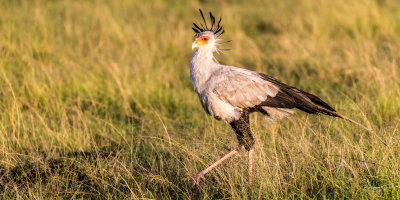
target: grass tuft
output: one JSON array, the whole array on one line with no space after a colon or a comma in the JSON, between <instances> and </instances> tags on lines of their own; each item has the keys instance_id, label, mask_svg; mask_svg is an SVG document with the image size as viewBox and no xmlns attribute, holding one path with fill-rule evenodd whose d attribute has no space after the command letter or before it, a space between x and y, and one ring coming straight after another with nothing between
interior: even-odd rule
<instances>
[{"instance_id":1,"label":"grass tuft","mask_svg":"<svg viewBox=\"0 0 400 200\"><path fill-rule=\"evenodd\" d=\"M160 1L57 1L38 0L34 1L4 1L0 3L0 165L0 199L50 199L54 198L117 199L392 199L400 199L400 81L399 47L400 43L400 3L396 1L327 1L272 1ZM252 115L252 128L256 136L254 184L247 185L247 155L243 152L209 173L197 189L191 189L192 176L238 144L230 126L206 116L193 89L189 77L192 36L191 23L199 20L198 7L222 17L225 30L224 38L233 42L223 46L232 50L216 57L223 63L255 70L272 75L283 81L320 96L341 113L373 129L370 134L346 122L324 116L311 116L298 112L291 119L272 124L264 121L261 115Z\"/></svg>"}]
</instances>

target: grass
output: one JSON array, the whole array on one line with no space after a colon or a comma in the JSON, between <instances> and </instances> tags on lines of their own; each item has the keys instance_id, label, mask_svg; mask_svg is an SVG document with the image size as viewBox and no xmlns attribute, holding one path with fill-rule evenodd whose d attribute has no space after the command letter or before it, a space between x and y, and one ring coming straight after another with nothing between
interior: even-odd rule
<instances>
[{"instance_id":1,"label":"grass","mask_svg":"<svg viewBox=\"0 0 400 200\"><path fill-rule=\"evenodd\" d=\"M287 199L295 198L310 199L400 199L400 193L400 101L400 12L400 2L392 0L378 1L330 1L326 0L310 1L256 1L160 1L66 1L21 1L0 2L0 196L4 199L92 198L97 199ZM325 116L309 116L298 111L293 118L272 124L264 121L261 115L252 115L252 128L256 136L255 159L255 182L249 187L247 183L247 154L243 152L209 173L197 189L190 189L192 176L238 144L230 126L205 115L188 77L192 38L191 22L200 20L198 7L222 17L226 32L223 37L234 41L225 47L233 49L226 54L217 56L221 62L270 74L283 81L316 94L328 102L341 113L373 129L371 134L343 121Z\"/></svg>"}]
</instances>

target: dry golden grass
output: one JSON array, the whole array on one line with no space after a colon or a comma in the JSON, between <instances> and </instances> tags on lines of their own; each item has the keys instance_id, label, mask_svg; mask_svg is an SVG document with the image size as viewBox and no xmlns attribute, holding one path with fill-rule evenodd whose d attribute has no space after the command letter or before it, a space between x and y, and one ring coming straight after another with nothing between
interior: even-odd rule
<instances>
[{"instance_id":1,"label":"dry golden grass","mask_svg":"<svg viewBox=\"0 0 400 200\"><path fill-rule=\"evenodd\" d=\"M0 7L0 198L35 199L64 198L146 199L281 199L285 198L400 199L400 94L400 2L392 0L380 1L331 1L327 0L275 1L237 1L233 0L215 1L80 1L21 1L1 1ZM192 176L238 144L230 126L205 115L193 90L189 77L192 36L191 23L199 20L198 7L222 17L226 32L223 38L234 40L228 47L232 51L217 57L221 62L270 74L283 81L316 94L328 102L341 113L374 130L371 134L340 120L323 116L311 116L298 112L293 118L273 124L264 122L261 115L252 115L252 127L256 136L255 163L255 182L249 187L247 183L247 156L244 152L228 161L206 176L207 180L194 190L190 187Z\"/></svg>"}]
</instances>

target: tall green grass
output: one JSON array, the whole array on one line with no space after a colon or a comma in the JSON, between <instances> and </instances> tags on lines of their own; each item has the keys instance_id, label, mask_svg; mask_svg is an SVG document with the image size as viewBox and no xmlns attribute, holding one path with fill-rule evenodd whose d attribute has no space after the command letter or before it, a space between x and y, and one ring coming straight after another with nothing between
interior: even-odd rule
<instances>
[{"instance_id":1,"label":"tall green grass","mask_svg":"<svg viewBox=\"0 0 400 200\"><path fill-rule=\"evenodd\" d=\"M400 3L394 0L378 1L330 1L326 0L308 1L256 1L182 1L103 1L99 0L87 1L1 1L0 7L0 197L6 199L92 198L123 199L268 199L297 198L340 199L370 198L400 199L400 101ZM210 172L196 190L190 187L193 175L238 144L230 126L205 115L193 90L189 77L192 36L191 23L199 20L198 7L222 17L225 30L224 38L234 40L224 47L233 49L226 54L216 56L222 63L243 67L272 75L285 82L316 94L328 102L341 113L374 130L371 134L340 120L323 116L311 116L298 112L291 119L272 124L264 121L261 115L252 115L252 127L256 138L255 157L255 181L250 187L247 182L247 154L243 152Z\"/></svg>"}]
</instances>

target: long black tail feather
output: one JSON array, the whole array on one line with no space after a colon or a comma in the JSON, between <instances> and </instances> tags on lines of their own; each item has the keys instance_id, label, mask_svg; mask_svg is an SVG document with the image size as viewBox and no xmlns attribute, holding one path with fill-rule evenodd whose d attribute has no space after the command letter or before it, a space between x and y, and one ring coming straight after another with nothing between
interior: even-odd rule
<instances>
[{"instance_id":1,"label":"long black tail feather","mask_svg":"<svg viewBox=\"0 0 400 200\"><path fill-rule=\"evenodd\" d=\"M274 78L264 74L260 74L264 79L275 84L280 90L275 97L269 98L265 101L260 104L260 106L265 106L281 108L290 108L288 109L296 108L305 112L312 114L323 114L331 116L340 118L352 123L368 131L372 131L360 123L359 123L345 116L338 113L328 104L315 95L306 92L289 85L285 84Z\"/></svg>"}]
</instances>

